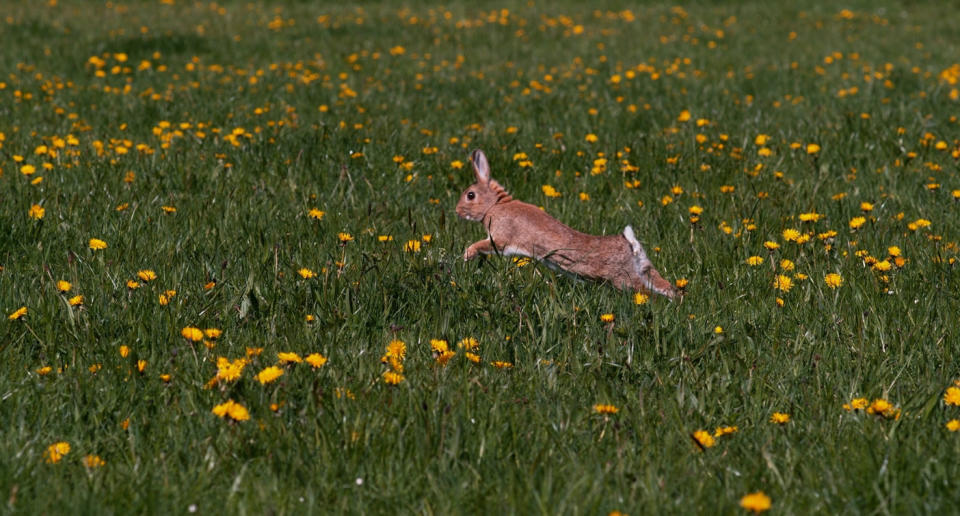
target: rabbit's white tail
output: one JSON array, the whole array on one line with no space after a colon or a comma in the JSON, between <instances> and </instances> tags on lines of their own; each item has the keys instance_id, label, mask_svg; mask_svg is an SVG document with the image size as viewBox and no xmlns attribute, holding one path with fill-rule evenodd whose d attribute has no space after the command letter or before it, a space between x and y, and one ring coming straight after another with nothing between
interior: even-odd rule
<instances>
[{"instance_id":1,"label":"rabbit's white tail","mask_svg":"<svg viewBox=\"0 0 960 516\"><path fill-rule=\"evenodd\" d=\"M636 237L632 227L628 225L623 231L623 235L630 245L632 249L634 265L638 276L644 287L648 290L672 299L677 294L670 282L666 281L653 266L643 247Z\"/></svg>"}]
</instances>

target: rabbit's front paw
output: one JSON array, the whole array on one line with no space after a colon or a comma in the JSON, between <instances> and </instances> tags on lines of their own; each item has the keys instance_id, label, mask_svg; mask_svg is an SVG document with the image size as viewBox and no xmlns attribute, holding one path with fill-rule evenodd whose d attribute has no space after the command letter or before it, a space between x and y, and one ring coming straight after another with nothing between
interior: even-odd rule
<instances>
[{"instance_id":1,"label":"rabbit's front paw","mask_svg":"<svg viewBox=\"0 0 960 516\"><path fill-rule=\"evenodd\" d=\"M464 261L469 261L477 257L478 253L476 249L472 246L469 246L465 251L463 257Z\"/></svg>"}]
</instances>

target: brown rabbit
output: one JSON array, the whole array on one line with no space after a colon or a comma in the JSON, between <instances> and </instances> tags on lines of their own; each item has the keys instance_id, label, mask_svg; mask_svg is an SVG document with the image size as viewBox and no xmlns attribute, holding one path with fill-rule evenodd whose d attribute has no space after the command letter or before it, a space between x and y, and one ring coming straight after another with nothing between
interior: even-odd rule
<instances>
[{"instance_id":1,"label":"brown rabbit","mask_svg":"<svg viewBox=\"0 0 960 516\"><path fill-rule=\"evenodd\" d=\"M567 226L534 205L515 200L499 183L491 178L487 159L482 151L476 149L470 157L477 181L463 192L456 207L457 215L467 220L482 222L489 236L469 246L464 252L464 260L470 260L481 254L521 255L533 258L571 273L591 279L608 281L619 289L643 292L654 292L672 299L678 294L673 285L662 277L652 264L630 226L626 227L621 235L595 236L579 232Z\"/></svg>"}]
</instances>

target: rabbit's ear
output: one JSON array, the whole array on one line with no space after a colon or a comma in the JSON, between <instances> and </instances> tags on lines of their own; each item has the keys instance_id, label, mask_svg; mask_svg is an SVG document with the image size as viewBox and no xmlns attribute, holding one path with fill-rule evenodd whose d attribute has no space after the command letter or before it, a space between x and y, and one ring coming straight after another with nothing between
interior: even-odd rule
<instances>
[{"instance_id":1,"label":"rabbit's ear","mask_svg":"<svg viewBox=\"0 0 960 516\"><path fill-rule=\"evenodd\" d=\"M474 169L477 182L482 183L488 183L490 180L490 171L488 162L486 156L481 150L477 149L472 153L471 162Z\"/></svg>"}]
</instances>

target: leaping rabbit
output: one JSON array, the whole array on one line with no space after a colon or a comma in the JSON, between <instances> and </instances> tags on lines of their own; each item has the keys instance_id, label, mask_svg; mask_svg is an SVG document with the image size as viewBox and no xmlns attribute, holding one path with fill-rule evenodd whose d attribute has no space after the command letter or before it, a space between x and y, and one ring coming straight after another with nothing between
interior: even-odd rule
<instances>
[{"instance_id":1,"label":"leaping rabbit","mask_svg":"<svg viewBox=\"0 0 960 516\"><path fill-rule=\"evenodd\" d=\"M653 266L630 226L626 226L621 235L595 236L577 231L562 223L534 205L516 200L496 181L492 179L487 158L481 150L475 150L470 157L477 181L464 191L456 207L457 215L467 220L481 222L487 233L487 238L474 243L465 249L464 260L468 261L482 254L520 255L532 258L571 273L595 280L608 281L619 289L641 292L653 292L672 299L677 295L677 291Z\"/></svg>"}]
</instances>

